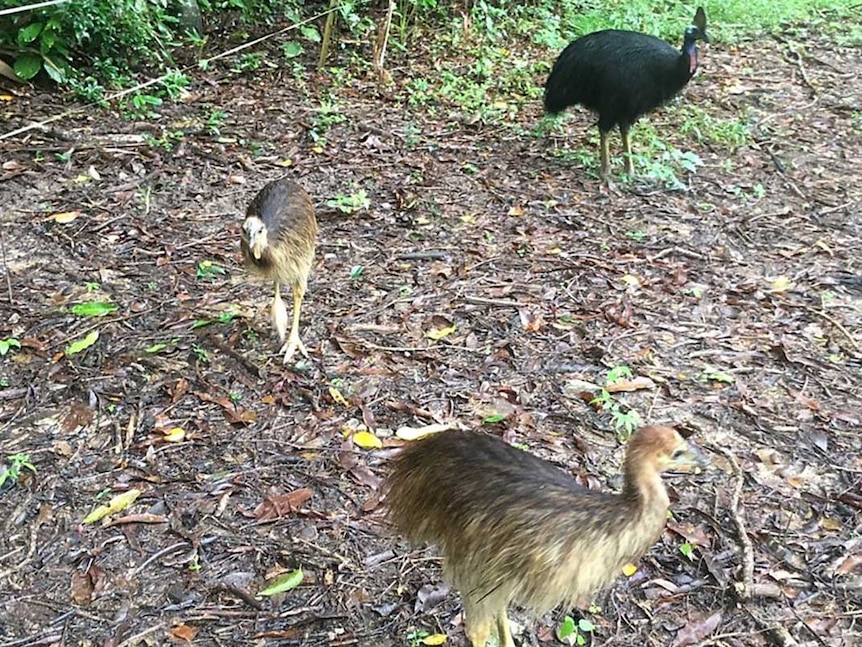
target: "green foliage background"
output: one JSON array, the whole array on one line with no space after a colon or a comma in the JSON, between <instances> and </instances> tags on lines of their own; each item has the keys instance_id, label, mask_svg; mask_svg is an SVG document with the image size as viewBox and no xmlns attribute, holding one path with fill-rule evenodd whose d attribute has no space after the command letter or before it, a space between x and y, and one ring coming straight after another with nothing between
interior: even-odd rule
<instances>
[{"instance_id":1,"label":"green foliage background","mask_svg":"<svg viewBox=\"0 0 862 647\"><path fill-rule=\"evenodd\" d=\"M179 48L204 44L203 36L184 33L178 22L180 0L72 0L64 3L0 17L0 56L24 80L47 78L73 89L86 98L98 100L105 90L130 87L144 75L158 76L175 67L174 59ZM450 3L443 0L397 0L390 41L404 52L426 35L451 47L459 44L458 30L468 23L472 25L472 38L487 43L517 40L556 50L580 34L608 27L625 28L659 35L673 41L680 35L680 28L693 14L695 3L666 0L471 0ZM824 12L829 12L833 26L837 17L852 16L855 0L703 0L713 40L732 40L778 29L789 21L816 29ZM234 44L250 37L249 29L301 20L330 8L330 1L277 0L198 0L208 33L218 33ZM387 4L384 0L336 0L339 32L349 34L354 41L367 45ZM308 27L284 54L289 57L303 51L299 42L319 43L322 24ZM0 9L21 6L23 0L0 0Z\"/></svg>"}]
</instances>

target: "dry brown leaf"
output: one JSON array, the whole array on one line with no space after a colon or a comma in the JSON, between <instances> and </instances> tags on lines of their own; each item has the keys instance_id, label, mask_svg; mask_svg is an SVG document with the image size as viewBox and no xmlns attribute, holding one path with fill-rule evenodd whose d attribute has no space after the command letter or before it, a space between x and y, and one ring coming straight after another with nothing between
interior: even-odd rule
<instances>
[{"instance_id":1,"label":"dry brown leaf","mask_svg":"<svg viewBox=\"0 0 862 647\"><path fill-rule=\"evenodd\" d=\"M687 623L677 634L672 647L685 647L699 643L716 630L720 624L722 619L722 613L720 610L707 617L689 617Z\"/></svg>"},{"instance_id":2,"label":"dry brown leaf","mask_svg":"<svg viewBox=\"0 0 862 647\"><path fill-rule=\"evenodd\" d=\"M105 589L105 571L94 563L84 572L76 570L72 573L71 580L70 594L73 601L83 606L89 604L94 596Z\"/></svg>"},{"instance_id":3,"label":"dry brown leaf","mask_svg":"<svg viewBox=\"0 0 862 647\"><path fill-rule=\"evenodd\" d=\"M842 575L852 572L862 567L862 551L846 556L836 568L835 573Z\"/></svg>"},{"instance_id":4,"label":"dry brown leaf","mask_svg":"<svg viewBox=\"0 0 862 647\"><path fill-rule=\"evenodd\" d=\"M171 637L176 639L185 641L191 643L199 631L199 629L186 624L182 624L171 629Z\"/></svg>"},{"instance_id":5,"label":"dry brown leaf","mask_svg":"<svg viewBox=\"0 0 862 647\"><path fill-rule=\"evenodd\" d=\"M545 322L541 313L529 311L525 308L519 308L519 315L522 325L527 332L539 332L545 328Z\"/></svg>"},{"instance_id":6,"label":"dry brown leaf","mask_svg":"<svg viewBox=\"0 0 862 647\"><path fill-rule=\"evenodd\" d=\"M381 481L381 479L375 475L373 473L365 464L358 463L350 468L349 472L358 482L375 490L379 488Z\"/></svg>"},{"instance_id":7,"label":"dry brown leaf","mask_svg":"<svg viewBox=\"0 0 862 647\"><path fill-rule=\"evenodd\" d=\"M292 513L298 512L301 506L312 498L313 493L311 489L305 488L301 488L286 494L276 494L271 492L255 509L251 515L246 514L246 516L251 516L259 521L269 521L277 519Z\"/></svg>"},{"instance_id":8,"label":"dry brown leaf","mask_svg":"<svg viewBox=\"0 0 862 647\"><path fill-rule=\"evenodd\" d=\"M81 427L82 428L86 427L92 422L94 414L93 409L81 402L77 401L73 401L70 408L70 412L63 421L62 427L65 432L70 433Z\"/></svg>"},{"instance_id":9,"label":"dry brown leaf","mask_svg":"<svg viewBox=\"0 0 862 647\"><path fill-rule=\"evenodd\" d=\"M167 518L165 515L145 513L127 515L112 520L105 526L111 526L132 523L139 523L154 524L167 522Z\"/></svg>"},{"instance_id":10,"label":"dry brown leaf","mask_svg":"<svg viewBox=\"0 0 862 647\"><path fill-rule=\"evenodd\" d=\"M85 606L89 604L92 598L93 588L93 583L88 572L83 572L76 570L72 573L71 579L70 592L72 601L79 605Z\"/></svg>"},{"instance_id":11,"label":"dry brown leaf","mask_svg":"<svg viewBox=\"0 0 862 647\"><path fill-rule=\"evenodd\" d=\"M655 383L648 377L639 376L631 379L622 378L608 384L605 388L610 393L627 392L631 392L644 389L651 389L655 388Z\"/></svg>"},{"instance_id":12,"label":"dry brown leaf","mask_svg":"<svg viewBox=\"0 0 862 647\"><path fill-rule=\"evenodd\" d=\"M238 407L233 401L226 397L213 396L204 392L197 391L193 394L202 401L217 404L222 408L223 413L230 424L239 425L247 425L256 421L257 417L256 412Z\"/></svg>"}]
</instances>

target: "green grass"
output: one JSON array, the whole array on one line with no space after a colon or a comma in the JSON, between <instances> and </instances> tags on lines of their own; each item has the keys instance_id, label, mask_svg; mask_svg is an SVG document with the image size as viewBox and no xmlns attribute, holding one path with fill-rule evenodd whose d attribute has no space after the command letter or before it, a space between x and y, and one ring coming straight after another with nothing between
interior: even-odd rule
<instances>
[{"instance_id":1,"label":"green grass","mask_svg":"<svg viewBox=\"0 0 862 647\"><path fill-rule=\"evenodd\" d=\"M523 9L519 16L513 19L520 33L530 36L536 44L559 48L580 35L607 28L627 29L656 35L674 43L681 42L683 31L693 17L693 10L699 4L704 7L708 18L708 32L713 40L720 43L774 31L789 23L835 22L839 19L855 18L858 14L858 0L704 0L690 4L665 0L661 4L648 0L616 1L594 0L586 3L556 3ZM532 12L529 17L523 12Z\"/></svg>"},{"instance_id":2,"label":"green grass","mask_svg":"<svg viewBox=\"0 0 862 647\"><path fill-rule=\"evenodd\" d=\"M543 83L555 57L564 46L580 35L605 28L623 28L656 35L678 45L698 3L643 0L587 0L583 2L557 2L525 3L514 0L474 2L469 27L465 28L463 21L452 18L420 25L415 34L427 44L438 62L433 74L417 72L405 85L407 102L438 114L447 111L467 115L481 122L509 126L523 107L532 105L541 99ZM817 29L835 39L840 35L850 44L862 41L862 28L852 8L859 0L702 0L708 19L708 31L716 47L780 30ZM734 151L748 142L750 135L746 116L723 121L694 107L686 107L684 134L728 151ZM675 160L685 166L686 159Z\"/></svg>"},{"instance_id":3,"label":"green grass","mask_svg":"<svg viewBox=\"0 0 862 647\"><path fill-rule=\"evenodd\" d=\"M676 112L681 118L681 134L693 137L697 142L706 143L731 153L748 144L751 139L751 127L749 121L746 117L739 116L731 119L724 119L713 115L697 105L690 103L681 103L676 108Z\"/></svg>"}]
</instances>

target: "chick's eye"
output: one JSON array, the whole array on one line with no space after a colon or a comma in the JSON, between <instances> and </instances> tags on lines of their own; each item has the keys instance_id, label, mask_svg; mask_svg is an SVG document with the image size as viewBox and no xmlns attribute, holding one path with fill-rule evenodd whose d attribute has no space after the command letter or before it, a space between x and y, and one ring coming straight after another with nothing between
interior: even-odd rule
<instances>
[{"instance_id":1,"label":"chick's eye","mask_svg":"<svg viewBox=\"0 0 862 647\"><path fill-rule=\"evenodd\" d=\"M683 448L677 448L673 453L671 457L673 460L678 459L682 457L686 452L687 451Z\"/></svg>"}]
</instances>

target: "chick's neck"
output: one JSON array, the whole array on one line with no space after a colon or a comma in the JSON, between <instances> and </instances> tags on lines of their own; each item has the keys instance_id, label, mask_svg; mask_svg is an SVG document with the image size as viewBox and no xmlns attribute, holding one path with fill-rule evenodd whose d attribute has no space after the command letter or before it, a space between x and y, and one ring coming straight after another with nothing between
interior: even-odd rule
<instances>
[{"instance_id":1,"label":"chick's neck","mask_svg":"<svg viewBox=\"0 0 862 647\"><path fill-rule=\"evenodd\" d=\"M669 499L658 469L653 461L636 455L630 455L625 461L623 496L628 503L642 512L653 512L664 517L669 506Z\"/></svg>"}]
</instances>

